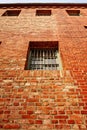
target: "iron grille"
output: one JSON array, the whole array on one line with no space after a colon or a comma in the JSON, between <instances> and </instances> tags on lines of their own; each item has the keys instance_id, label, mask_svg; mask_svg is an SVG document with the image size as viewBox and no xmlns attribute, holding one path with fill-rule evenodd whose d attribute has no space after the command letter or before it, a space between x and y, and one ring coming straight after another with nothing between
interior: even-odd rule
<instances>
[{"instance_id":1,"label":"iron grille","mask_svg":"<svg viewBox=\"0 0 87 130\"><path fill-rule=\"evenodd\" d=\"M37 69L42 70L57 70L59 68L58 57L58 50L53 48L54 49L32 49L30 50L29 61L29 67L27 67L31 70L35 70L33 69L39 70Z\"/></svg>"}]
</instances>

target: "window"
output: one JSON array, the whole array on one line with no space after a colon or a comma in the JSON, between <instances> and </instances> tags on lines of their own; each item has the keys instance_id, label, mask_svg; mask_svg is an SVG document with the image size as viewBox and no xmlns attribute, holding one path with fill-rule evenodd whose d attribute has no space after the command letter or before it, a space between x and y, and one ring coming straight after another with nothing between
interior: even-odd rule
<instances>
[{"instance_id":1,"label":"window","mask_svg":"<svg viewBox=\"0 0 87 130\"><path fill-rule=\"evenodd\" d=\"M50 16L51 14L51 10L36 10L36 16Z\"/></svg>"},{"instance_id":2,"label":"window","mask_svg":"<svg viewBox=\"0 0 87 130\"><path fill-rule=\"evenodd\" d=\"M83 26L86 28L87 30L87 26Z\"/></svg>"},{"instance_id":3,"label":"window","mask_svg":"<svg viewBox=\"0 0 87 130\"><path fill-rule=\"evenodd\" d=\"M28 52L29 54L27 56L27 64L26 69L29 70L59 70L61 67L59 54L58 47L58 42L30 42L30 46Z\"/></svg>"},{"instance_id":4,"label":"window","mask_svg":"<svg viewBox=\"0 0 87 130\"><path fill-rule=\"evenodd\" d=\"M70 16L80 16L80 10L66 10L66 11L69 15Z\"/></svg>"},{"instance_id":5,"label":"window","mask_svg":"<svg viewBox=\"0 0 87 130\"><path fill-rule=\"evenodd\" d=\"M8 10L1 16L18 16L20 14L21 10Z\"/></svg>"},{"instance_id":6,"label":"window","mask_svg":"<svg viewBox=\"0 0 87 130\"><path fill-rule=\"evenodd\" d=\"M1 45L1 40L0 43Z\"/></svg>"}]
</instances>

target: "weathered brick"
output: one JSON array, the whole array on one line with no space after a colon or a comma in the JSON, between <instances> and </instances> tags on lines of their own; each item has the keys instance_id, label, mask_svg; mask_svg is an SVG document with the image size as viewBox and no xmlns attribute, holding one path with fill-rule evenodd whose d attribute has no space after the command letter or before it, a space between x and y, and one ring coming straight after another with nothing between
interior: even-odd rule
<instances>
[{"instance_id":1,"label":"weathered brick","mask_svg":"<svg viewBox=\"0 0 87 130\"><path fill-rule=\"evenodd\" d=\"M15 102L14 105L15 106L19 106L19 102Z\"/></svg>"},{"instance_id":2,"label":"weathered brick","mask_svg":"<svg viewBox=\"0 0 87 130\"><path fill-rule=\"evenodd\" d=\"M67 119L69 117L67 116L54 116L55 119Z\"/></svg>"},{"instance_id":3,"label":"weathered brick","mask_svg":"<svg viewBox=\"0 0 87 130\"><path fill-rule=\"evenodd\" d=\"M81 111L81 114L87 114L87 111L83 110L85 111Z\"/></svg>"},{"instance_id":4,"label":"weathered brick","mask_svg":"<svg viewBox=\"0 0 87 130\"><path fill-rule=\"evenodd\" d=\"M35 122L32 118L31 121L29 118L29 124L35 124Z\"/></svg>"},{"instance_id":5,"label":"weathered brick","mask_svg":"<svg viewBox=\"0 0 87 130\"><path fill-rule=\"evenodd\" d=\"M32 119L30 116L31 115L22 115L22 118L27 119L27 118Z\"/></svg>"},{"instance_id":6,"label":"weathered brick","mask_svg":"<svg viewBox=\"0 0 87 130\"><path fill-rule=\"evenodd\" d=\"M11 111L7 110L8 111L4 111L4 114L10 114Z\"/></svg>"},{"instance_id":7,"label":"weathered brick","mask_svg":"<svg viewBox=\"0 0 87 130\"><path fill-rule=\"evenodd\" d=\"M42 120L37 120L36 119L35 124L42 124Z\"/></svg>"},{"instance_id":8,"label":"weathered brick","mask_svg":"<svg viewBox=\"0 0 87 130\"><path fill-rule=\"evenodd\" d=\"M14 5L0 5L0 129L2 130L6 129L25 130L29 129L30 130L40 130L38 129L47 130L87 130L87 57L87 29L83 26L87 26L87 4L56 4L38 5L34 4L28 5L29 4L22 5L18 4ZM62 62L62 70L25 70L27 62L27 58L28 52L30 48L30 41L33 47L35 41L41 41L42 45L36 45L39 47L45 47L45 44L49 48L50 46L54 46L55 41L58 42L58 47L60 55L60 58ZM7 10L21 10L20 15L15 17L11 16L1 16ZM48 16L36 16L36 10L43 9L48 10L48 9L52 11L52 15ZM65 10L80 10L81 14L80 16L69 16ZM42 41L50 41L50 44L46 43L46 44Z\"/></svg>"},{"instance_id":9,"label":"weathered brick","mask_svg":"<svg viewBox=\"0 0 87 130\"><path fill-rule=\"evenodd\" d=\"M66 120L62 119L59 119L59 123L62 124L66 124Z\"/></svg>"},{"instance_id":10,"label":"weathered brick","mask_svg":"<svg viewBox=\"0 0 87 130\"><path fill-rule=\"evenodd\" d=\"M65 114L65 111L60 111L57 113L61 114Z\"/></svg>"},{"instance_id":11,"label":"weathered brick","mask_svg":"<svg viewBox=\"0 0 87 130\"><path fill-rule=\"evenodd\" d=\"M0 130L2 128L3 130L3 125L1 123L0 125Z\"/></svg>"},{"instance_id":12,"label":"weathered brick","mask_svg":"<svg viewBox=\"0 0 87 130\"><path fill-rule=\"evenodd\" d=\"M4 127L4 129L19 129L20 127L20 125L16 124L5 124Z\"/></svg>"},{"instance_id":13,"label":"weathered brick","mask_svg":"<svg viewBox=\"0 0 87 130\"><path fill-rule=\"evenodd\" d=\"M68 124L75 124L75 121L73 120L68 120Z\"/></svg>"},{"instance_id":14,"label":"weathered brick","mask_svg":"<svg viewBox=\"0 0 87 130\"><path fill-rule=\"evenodd\" d=\"M36 115L22 115L22 118L27 119L35 119L36 117Z\"/></svg>"},{"instance_id":15,"label":"weathered brick","mask_svg":"<svg viewBox=\"0 0 87 130\"><path fill-rule=\"evenodd\" d=\"M54 124L58 123L58 120L52 120L53 125Z\"/></svg>"},{"instance_id":16,"label":"weathered brick","mask_svg":"<svg viewBox=\"0 0 87 130\"><path fill-rule=\"evenodd\" d=\"M3 114L3 110L0 110L0 114Z\"/></svg>"},{"instance_id":17,"label":"weathered brick","mask_svg":"<svg viewBox=\"0 0 87 130\"><path fill-rule=\"evenodd\" d=\"M33 114L35 112L31 111L27 111L27 114Z\"/></svg>"}]
</instances>

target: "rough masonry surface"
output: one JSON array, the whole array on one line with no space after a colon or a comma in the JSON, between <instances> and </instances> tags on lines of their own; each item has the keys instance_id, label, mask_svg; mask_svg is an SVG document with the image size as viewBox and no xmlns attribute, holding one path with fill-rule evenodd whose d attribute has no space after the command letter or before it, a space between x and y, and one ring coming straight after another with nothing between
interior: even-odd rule
<instances>
[{"instance_id":1,"label":"rough masonry surface","mask_svg":"<svg viewBox=\"0 0 87 130\"><path fill-rule=\"evenodd\" d=\"M9 6L3 5L0 9L0 53L0 130L44 130L87 130L87 29L83 26L87 26L87 6L77 6L73 5L54 6L50 5L46 6L45 5L39 6L22 6L18 5L18 6L11 5ZM63 70L52 70L54 71L46 70L24 70L25 66L27 54L28 49L30 41L58 41L59 49L62 62ZM36 16L36 9L49 9L53 12L51 16ZM5 11L10 10L21 10L20 15L12 17L8 16L1 16ZM70 15L65 11L69 9L74 10L80 10L81 16L68 16Z\"/></svg>"}]
</instances>

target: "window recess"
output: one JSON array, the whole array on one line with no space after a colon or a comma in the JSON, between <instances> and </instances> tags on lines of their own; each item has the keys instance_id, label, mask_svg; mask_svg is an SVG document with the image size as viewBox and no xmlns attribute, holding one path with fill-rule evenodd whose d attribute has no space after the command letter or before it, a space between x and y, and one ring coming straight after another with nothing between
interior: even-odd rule
<instances>
[{"instance_id":1,"label":"window recess","mask_svg":"<svg viewBox=\"0 0 87 130\"><path fill-rule=\"evenodd\" d=\"M66 12L67 12L69 16L80 16L80 10L66 10Z\"/></svg>"},{"instance_id":2,"label":"window recess","mask_svg":"<svg viewBox=\"0 0 87 130\"><path fill-rule=\"evenodd\" d=\"M50 16L52 14L51 11L52 10L36 10L36 16Z\"/></svg>"},{"instance_id":3,"label":"window recess","mask_svg":"<svg viewBox=\"0 0 87 130\"><path fill-rule=\"evenodd\" d=\"M85 27L86 30L87 28L87 26L83 26Z\"/></svg>"},{"instance_id":4,"label":"window recess","mask_svg":"<svg viewBox=\"0 0 87 130\"><path fill-rule=\"evenodd\" d=\"M18 16L20 14L21 10L8 10L1 16Z\"/></svg>"},{"instance_id":5,"label":"window recess","mask_svg":"<svg viewBox=\"0 0 87 130\"><path fill-rule=\"evenodd\" d=\"M29 70L60 70L61 66L60 58L58 48L58 43L56 42L49 42L45 43L47 42L43 42L41 43L40 41L40 45L38 42L36 46L36 42L34 47L34 43L30 44L30 45L27 57L27 64L26 69ZM42 43L42 48L41 46Z\"/></svg>"}]
</instances>

